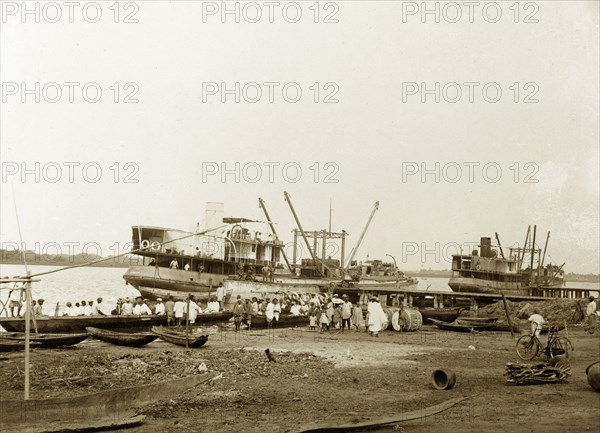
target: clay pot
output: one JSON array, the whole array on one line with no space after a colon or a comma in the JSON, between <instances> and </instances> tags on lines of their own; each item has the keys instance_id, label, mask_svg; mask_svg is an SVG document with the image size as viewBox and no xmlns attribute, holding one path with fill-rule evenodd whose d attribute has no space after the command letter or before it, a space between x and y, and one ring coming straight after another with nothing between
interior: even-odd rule
<instances>
[{"instance_id":1,"label":"clay pot","mask_svg":"<svg viewBox=\"0 0 600 433\"><path fill-rule=\"evenodd\" d=\"M432 374L432 381L433 385L436 389L443 390L449 390L453 388L456 382L456 376L454 372L448 369L437 369Z\"/></svg>"}]
</instances>

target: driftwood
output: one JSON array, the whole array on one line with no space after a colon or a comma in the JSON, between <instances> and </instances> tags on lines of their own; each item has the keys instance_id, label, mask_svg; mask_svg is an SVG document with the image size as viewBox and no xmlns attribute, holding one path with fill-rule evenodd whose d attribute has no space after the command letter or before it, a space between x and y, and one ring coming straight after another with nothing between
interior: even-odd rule
<instances>
[{"instance_id":1,"label":"driftwood","mask_svg":"<svg viewBox=\"0 0 600 433\"><path fill-rule=\"evenodd\" d=\"M525 364L508 362L506 365L506 371L505 375L508 376L507 382L519 385L532 385L550 383L557 383L566 382L571 373L571 368L567 365L561 365L559 364L554 366L544 362L535 364Z\"/></svg>"},{"instance_id":2,"label":"driftwood","mask_svg":"<svg viewBox=\"0 0 600 433\"><path fill-rule=\"evenodd\" d=\"M428 417L444 411L467 399L469 397L460 397L454 399L448 400L440 404L412 411L407 412L403 414L389 417L379 418L363 422L350 423L346 424L330 424L318 425L315 423L308 424L300 428L296 433L319 433L350 432L356 430L362 430L369 428L382 426Z\"/></svg>"}]
</instances>

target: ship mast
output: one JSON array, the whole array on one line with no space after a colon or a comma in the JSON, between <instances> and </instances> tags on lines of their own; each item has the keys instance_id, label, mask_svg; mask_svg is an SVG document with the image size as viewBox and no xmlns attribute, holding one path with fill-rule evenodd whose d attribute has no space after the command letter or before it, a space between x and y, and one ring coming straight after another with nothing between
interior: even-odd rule
<instances>
[{"instance_id":1,"label":"ship mast","mask_svg":"<svg viewBox=\"0 0 600 433\"><path fill-rule=\"evenodd\" d=\"M530 270L531 268L530 281L531 282L535 281L534 280L533 267L534 262L535 250L536 231L537 227L538 226L534 225L533 230L532 240L531 249Z\"/></svg>"},{"instance_id":2,"label":"ship mast","mask_svg":"<svg viewBox=\"0 0 600 433\"><path fill-rule=\"evenodd\" d=\"M523 243L522 254L519 251L519 256L518 272L520 272L521 271L523 262L525 257L525 253L527 245L529 239L529 235L531 230L531 226L528 226L528 228L524 244Z\"/></svg>"},{"instance_id":3,"label":"ship mast","mask_svg":"<svg viewBox=\"0 0 600 433\"><path fill-rule=\"evenodd\" d=\"M498 245L500 252L502 258L505 259L505 258L502 247L500 241L499 236L497 232L495 232L495 236L498 243Z\"/></svg>"},{"instance_id":4,"label":"ship mast","mask_svg":"<svg viewBox=\"0 0 600 433\"><path fill-rule=\"evenodd\" d=\"M291 202L290 196L288 192L284 191L284 196L285 200L288 204L292 213L298 228L304 240L310 254L315 264L315 265L320 262L317 258L315 253L313 251L306 235L299 220L299 219ZM325 274L317 267L318 272L322 275Z\"/></svg>"},{"instance_id":5,"label":"ship mast","mask_svg":"<svg viewBox=\"0 0 600 433\"><path fill-rule=\"evenodd\" d=\"M263 199L259 197L259 205L263 211L273 234L275 238L275 240L279 240L277 233L268 213ZM294 273L293 269L290 264L283 248L281 248L281 252L284 259L287 265L289 270Z\"/></svg>"},{"instance_id":6,"label":"ship mast","mask_svg":"<svg viewBox=\"0 0 600 433\"><path fill-rule=\"evenodd\" d=\"M359 238L355 247L352 251L351 255L347 263L346 270L350 267L352 261L355 256L357 251L361 244L363 239L375 213L378 209L379 205L379 201L377 201L374 205L371 213L365 227L362 232Z\"/></svg>"}]
</instances>

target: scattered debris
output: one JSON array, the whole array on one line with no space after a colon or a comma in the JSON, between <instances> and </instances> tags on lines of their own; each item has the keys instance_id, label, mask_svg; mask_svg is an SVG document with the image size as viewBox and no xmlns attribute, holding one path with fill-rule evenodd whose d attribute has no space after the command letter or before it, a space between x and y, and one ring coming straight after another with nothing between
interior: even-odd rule
<instances>
[{"instance_id":1,"label":"scattered debris","mask_svg":"<svg viewBox=\"0 0 600 433\"><path fill-rule=\"evenodd\" d=\"M554 366L547 362L532 364L524 364L510 362L506 364L506 370L505 375L510 378L506 381L518 385L530 385L550 383L557 383L566 382L571 373L570 366L566 366L558 364Z\"/></svg>"}]
</instances>

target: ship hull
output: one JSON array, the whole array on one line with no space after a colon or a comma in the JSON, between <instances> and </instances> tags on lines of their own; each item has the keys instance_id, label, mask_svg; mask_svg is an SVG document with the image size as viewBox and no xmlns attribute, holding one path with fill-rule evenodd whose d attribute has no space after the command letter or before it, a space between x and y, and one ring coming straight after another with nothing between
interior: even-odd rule
<instances>
[{"instance_id":1,"label":"ship hull","mask_svg":"<svg viewBox=\"0 0 600 433\"><path fill-rule=\"evenodd\" d=\"M531 291L536 289L536 287L519 283L509 283L472 278L456 277L451 277L448 283L449 287L455 292L463 292L489 294L509 293L513 295L518 295L527 296L531 294ZM548 287L552 288L558 288L562 287L562 281Z\"/></svg>"},{"instance_id":2,"label":"ship hull","mask_svg":"<svg viewBox=\"0 0 600 433\"><path fill-rule=\"evenodd\" d=\"M207 301L210 294L216 294L216 287L226 279L227 275L208 273L204 273L150 266L134 266L129 268L123 277L127 283L133 286L146 298L154 300L160 297L166 299L171 295L177 300L182 300L186 298L188 294L192 294L199 300Z\"/></svg>"}]
</instances>

